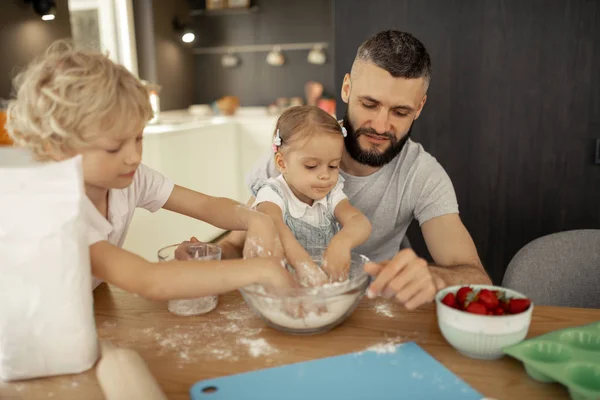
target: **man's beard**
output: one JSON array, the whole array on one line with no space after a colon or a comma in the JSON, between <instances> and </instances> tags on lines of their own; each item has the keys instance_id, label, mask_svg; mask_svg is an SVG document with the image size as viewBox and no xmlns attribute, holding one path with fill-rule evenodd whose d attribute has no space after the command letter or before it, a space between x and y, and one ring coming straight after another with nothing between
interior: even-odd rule
<instances>
[{"instance_id":1,"label":"man's beard","mask_svg":"<svg viewBox=\"0 0 600 400\"><path fill-rule=\"evenodd\" d=\"M343 126L347 129L347 134L345 138L345 147L349 155L357 162L373 167L381 167L392 161L403 149L411 134L414 121L411 124L408 131L405 136L398 140L392 133L386 132L382 134L378 134L373 128L360 128L355 131L348 118L348 111L346 110L343 120ZM369 134L378 137L387 138L390 142L389 147L382 153L375 150L362 150L358 141L359 137L365 134Z\"/></svg>"}]
</instances>

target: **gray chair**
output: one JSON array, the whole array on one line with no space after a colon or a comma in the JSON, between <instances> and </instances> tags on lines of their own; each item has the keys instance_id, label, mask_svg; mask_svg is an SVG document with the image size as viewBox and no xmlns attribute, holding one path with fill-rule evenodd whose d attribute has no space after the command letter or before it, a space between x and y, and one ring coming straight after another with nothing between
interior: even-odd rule
<instances>
[{"instance_id":1,"label":"gray chair","mask_svg":"<svg viewBox=\"0 0 600 400\"><path fill-rule=\"evenodd\" d=\"M546 305L588 308L600 308L600 230L575 230L552 234L537 239L524 246L514 257L507 268L503 281L503 286L516 290L530 297L535 304Z\"/></svg>"}]
</instances>

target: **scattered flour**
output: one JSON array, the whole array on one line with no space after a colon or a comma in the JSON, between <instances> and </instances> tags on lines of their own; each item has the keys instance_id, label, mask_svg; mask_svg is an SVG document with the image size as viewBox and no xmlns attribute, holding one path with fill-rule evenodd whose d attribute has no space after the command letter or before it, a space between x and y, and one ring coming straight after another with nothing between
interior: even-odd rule
<instances>
[{"instance_id":1,"label":"scattered flour","mask_svg":"<svg viewBox=\"0 0 600 400\"><path fill-rule=\"evenodd\" d=\"M387 317L391 318L394 316L391 310L391 306L389 303L385 302L379 302L379 303L375 305L375 310L377 314Z\"/></svg>"},{"instance_id":2,"label":"scattered flour","mask_svg":"<svg viewBox=\"0 0 600 400\"><path fill-rule=\"evenodd\" d=\"M370 346L358 353L355 354L359 355L367 352L374 352L380 354L395 353L400 345L408 341L407 338L397 337L395 338L388 338L384 341Z\"/></svg>"},{"instance_id":3,"label":"scattered flour","mask_svg":"<svg viewBox=\"0 0 600 400\"><path fill-rule=\"evenodd\" d=\"M238 343L248 346L248 351L252 357L258 357L266 355L270 355L278 352L278 350L274 348L269 344L263 338L257 339L239 338Z\"/></svg>"},{"instance_id":4,"label":"scattered flour","mask_svg":"<svg viewBox=\"0 0 600 400\"><path fill-rule=\"evenodd\" d=\"M391 342L386 342L388 343L381 343L373 345L366 349L366 351L369 351L374 352L379 354L394 353L395 353L397 349L397 345L395 343Z\"/></svg>"},{"instance_id":5,"label":"scattered flour","mask_svg":"<svg viewBox=\"0 0 600 400\"><path fill-rule=\"evenodd\" d=\"M264 330L264 323L258 319L243 301L235 303L223 305L215 312L200 319L196 319L188 325L175 325L159 330L153 327L144 327L133 331L126 339L120 336L117 324L98 324L98 336L104 340L109 340L118 346L134 348L138 350L146 348L155 350L158 346L158 356L174 356L178 362L177 368L183 368L184 365L207 361L221 360L229 362L235 362L249 355L253 357L276 355L279 351L271 346L263 339L256 338ZM260 347L262 342L256 342L257 339L264 342L264 347Z\"/></svg>"}]
</instances>

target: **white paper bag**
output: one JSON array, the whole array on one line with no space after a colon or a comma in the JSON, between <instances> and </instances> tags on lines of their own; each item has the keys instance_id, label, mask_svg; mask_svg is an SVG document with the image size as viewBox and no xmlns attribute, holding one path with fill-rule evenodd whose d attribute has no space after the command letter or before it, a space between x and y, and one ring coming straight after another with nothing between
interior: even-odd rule
<instances>
[{"instance_id":1,"label":"white paper bag","mask_svg":"<svg viewBox=\"0 0 600 400\"><path fill-rule=\"evenodd\" d=\"M57 163L35 164L24 150L0 148L0 380L12 380L82 372L92 367L98 356L98 346L94 318L89 249L85 240L82 211L82 201L85 195L80 157Z\"/></svg>"}]
</instances>

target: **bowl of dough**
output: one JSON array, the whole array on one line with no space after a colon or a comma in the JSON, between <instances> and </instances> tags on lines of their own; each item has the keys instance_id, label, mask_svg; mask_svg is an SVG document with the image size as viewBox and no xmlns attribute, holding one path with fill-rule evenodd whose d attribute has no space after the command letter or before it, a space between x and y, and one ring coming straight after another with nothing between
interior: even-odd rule
<instances>
[{"instance_id":1,"label":"bowl of dough","mask_svg":"<svg viewBox=\"0 0 600 400\"><path fill-rule=\"evenodd\" d=\"M369 260L366 256L352 253L348 279L341 282L329 283L319 287L305 287L285 289L273 289L267 290L259 285L250 285L240 289L241 294L248 305L268 326L285 333L300 335L306 335L322 333L333 329L351 315L364 295L372 279L364 270L364 266ZM314 261L320 266L322 262L323 249L314 249L309 252ZM292 273L292 268L288 266Z\"/></svg>"}]
</instances>

